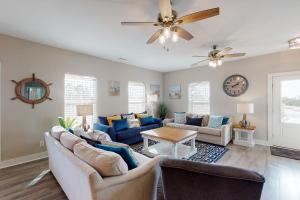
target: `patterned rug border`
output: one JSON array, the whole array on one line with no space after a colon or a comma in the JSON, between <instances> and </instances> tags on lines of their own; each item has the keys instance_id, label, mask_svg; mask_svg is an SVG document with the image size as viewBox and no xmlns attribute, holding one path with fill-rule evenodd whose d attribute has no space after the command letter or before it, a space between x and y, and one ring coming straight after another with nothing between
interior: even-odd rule
<instances>
[{"instance_id":1,"label":"patterned rug border","mask_svg":"<svg viewBox=\"0 0 300 200\"><path fill-rule=\"evenodd\" d=\"M225 155L225 154L229 149L226 147L218 145L208 143L204 142L196 141L196 143L197 153L189 158L184 160L196 161L195 162L215 163ZM142 153L143 143L144 142L141 142L130 146L132 147L131 148L140 153L148 157L151 157ZM150 140L149 141L149 146L151 146L157 143L157 142ZM188 144L189 144L189 142L185 143Z\"/></svg>"}]
</instances>

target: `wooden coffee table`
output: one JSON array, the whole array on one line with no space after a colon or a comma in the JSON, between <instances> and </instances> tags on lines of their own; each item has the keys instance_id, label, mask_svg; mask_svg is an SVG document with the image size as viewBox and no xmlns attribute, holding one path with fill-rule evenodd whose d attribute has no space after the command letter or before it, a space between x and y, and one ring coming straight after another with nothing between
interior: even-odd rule
<instances>
[{"instance_id":1,"label":"wooden coffee table","mask_svg":"<svg viewBox=\"0 0 300 200\"><path fill-rule=\"evenodd\" d=\"M163 127L161 128L146 131L142 131L141 134L144 140L144 144L143 153L150 156L161 155L169 155L176 158L188 158L198 152L195 146L195 139L198 131L186 130L177 128ZM149 146L149 139L160 142L154 145ZM189 146L182 143L188 142L186 141L191 141L191 145Z\"/></svg>"}]
</instances>

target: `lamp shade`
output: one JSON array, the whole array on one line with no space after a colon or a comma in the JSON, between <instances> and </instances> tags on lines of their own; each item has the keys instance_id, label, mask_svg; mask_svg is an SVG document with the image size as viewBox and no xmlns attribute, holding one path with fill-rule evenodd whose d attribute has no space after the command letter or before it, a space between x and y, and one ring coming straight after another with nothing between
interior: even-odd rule
<instances>
[{"instance_id":1,"label":"lamp shade","mask_svg":"<svg viewBox=\"0 0 300 200\"><path fill-rule=\"evenodd\" d=\"M252 103L241 103L237 104L237 112L243 114L253 114L254 112L254 104Z\"/></svg>"},{"instance_id":2,"label":"lamp shade","mask_svg":"<svg viewBox=\"0 0 300 200\"><path fill-rule=\"evenodd\" d=\"M86 116L93 115L93 105L91 104L87 104L89 105L77 105L76 110L77 108L77 116Z\"/></svg>"}]
</instances>

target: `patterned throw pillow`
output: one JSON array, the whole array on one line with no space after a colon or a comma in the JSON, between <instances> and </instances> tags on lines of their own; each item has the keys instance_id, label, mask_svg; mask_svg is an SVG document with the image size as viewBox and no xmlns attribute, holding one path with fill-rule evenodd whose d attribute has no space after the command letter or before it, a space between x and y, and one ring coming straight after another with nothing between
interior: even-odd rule
<instances>
[{"instance_id":1,"label":"patterned throw pillow","mask_svg":"<svg viewBox=\"0 0 300 200\"><path fill-rule=\"evenodd\" d=\"M135 119L135 114L133 113L129 114L123 114L121 115L123 119L129 119L127 120L131 119Z\"/></svg>"},{"instance_id":2,"label":"patterned throw pillow","mask_svg":"<svg viewBox=\"0 0 300 200\"><path fill-rule=\"evenodd\" d=\"M140 123L139 119L129 119L127 120L129 128L140 127Z\"/></svg>"},{"instance_id":3,"label":"patterned throw pillow","mask_svg":"<svg viewBox=\"0 0 300 200\"><path fill-rule=\"evenodd\" d=\"M184 112L175 112L174 115L174 123L181 124L185 124L186 122L186 113Z\"/></svg>"},{"instance_id":4,"label":"patterned throw pillow","mask_svg":"<svg viewBox=\"0 0 300 200\"><path fill-rule=\"evenodd\" d=\"M210 128L221 128L223 119L223 116L210 116L208 126Z\"/></svg>"}]
</instances>

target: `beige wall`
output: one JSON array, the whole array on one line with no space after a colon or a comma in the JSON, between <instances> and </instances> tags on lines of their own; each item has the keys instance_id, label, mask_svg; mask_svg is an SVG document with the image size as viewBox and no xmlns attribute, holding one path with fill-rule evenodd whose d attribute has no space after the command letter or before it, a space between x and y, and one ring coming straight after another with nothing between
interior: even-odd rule
<instances>
[{"instance_id":1,"label":"beige wall","mask_svg":"<svg viewBox=\"0 0 300 200\"><path fill-rule=\"evenodd\" d=\"M175 111L188 111L188 84L193 82L210 80L211 94L211 114L230 115L235 117L235 120L240 120L241 116L236 114L236 104L239 102L253 102L255 106L255 115L249 116L249 120L257 126L256 138L259 140L267 140L267 82L268 84L267 76L269 73L278 72L283 72L296 70L300 70L300 50L296 50L292 51L289 51L256 57L233 62L226 63L222 66L215 69L206 67L190 69L167 73L164 74L164 102L168 105L171 114ZM240 74L245 76L249 82L249 89L244 95L235 98L227 96L223 91L222 85L225 78L233 74ZM168 97L168 89L169 85L175 83L182 84L182 99L178 100L170 100Z\"/></svg>"},{"instance_id":2,"label":"beige wall","mask_svg":"<svg viewBox=\"0 0 300 200\"><path fill-rule=\"evenodd\" d=\"M39 143L43 138L43 133L56 123L56 117L64 115L64 74L68 73L82 75L93 76L97 78L98 84L98 113L103 114L126 113L128 107L127 102L127 85L128 81L140 81L145 83L148 92L151 83L162 84L162 75L161 73L93 57L51 47L14 38L3 35L0 35L0 60L2 64L1 81L1 115L2 119L1 136L1 144L2 160L5 160L45 151L45 147L40 147ZM12 101L9 99L15 96L14 91L15 84L10 80L20 80L26 77L30 77L33 72L39 78L52 83L50 96L54 100L37 105L35 109L31 109L31 106L23 103L18 100ZM117 80L121 81L121 97L112 97L108 96L108 80Z\"/></svg>"}]
</instances>

